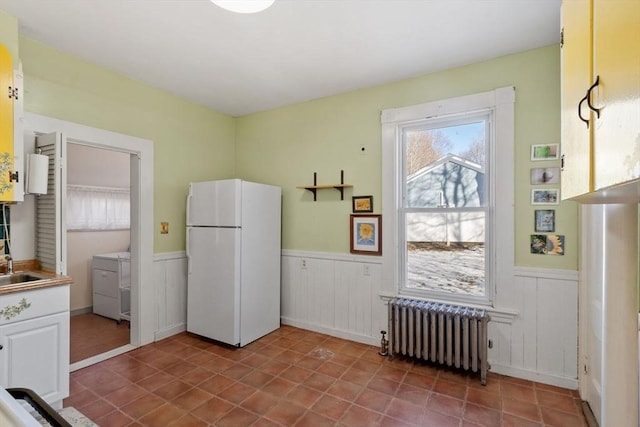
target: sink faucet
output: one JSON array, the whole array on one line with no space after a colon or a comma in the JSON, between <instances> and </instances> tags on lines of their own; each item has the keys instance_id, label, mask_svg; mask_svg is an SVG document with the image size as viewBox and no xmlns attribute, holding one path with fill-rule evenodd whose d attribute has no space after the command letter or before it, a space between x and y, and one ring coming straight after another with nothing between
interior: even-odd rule
<instances>
[{"instance_id":1,"label":"sink faucet","mask_svg":"<svg viewBox=\"0 0 640 427\"><path fill-rule=\"evenodd\" d=\"M11 256L6 254L5 259L7 261L7 265L6 269L7 269L6 273L9 274L13 274L13 261Z\"/></svg>"}]
</instances>

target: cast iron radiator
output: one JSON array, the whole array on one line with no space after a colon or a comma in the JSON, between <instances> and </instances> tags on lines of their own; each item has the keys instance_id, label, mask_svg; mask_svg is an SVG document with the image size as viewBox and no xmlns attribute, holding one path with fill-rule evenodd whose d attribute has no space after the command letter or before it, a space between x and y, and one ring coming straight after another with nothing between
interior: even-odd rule
<instances>
[{"instance_id":1,"label":"cast iron radiator","mask_svg":"<svg viewBox=\"0 0 640 427\"><path fill-rule=\"evenodd\" d=\"M487 360L488 344L487 325L490 317L486 311L474 308L402 298L393 298L388 302L389 320L389 358L395 354L420 359L475 372L480 371L482 385L486 385L487 372L490 367Z\"/></svg>"}]
</instances>

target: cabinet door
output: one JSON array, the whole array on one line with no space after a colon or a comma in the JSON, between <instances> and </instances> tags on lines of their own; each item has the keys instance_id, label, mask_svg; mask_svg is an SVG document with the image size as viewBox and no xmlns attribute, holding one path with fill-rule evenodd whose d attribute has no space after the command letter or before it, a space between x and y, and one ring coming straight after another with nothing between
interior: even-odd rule
<instances>
[{"instance_id":1,"label":"cabinet door","mask_svg":"<svg viewBox=\"0 0 640 427\"><path fill-rule=\"evenodd\" d=\"M9 174L14 171L14 152L13 147L14 141L13 124L13 98L6 95L8 91L13 89L13 70L11 53L2 45L0 45L0 147L0 201L13 201L13 186Z\"/></svg>"},{"instance_id":2,"label":"cabinet door","mask_svg":"<svg viewBox=\"0 0 640 427\"><path fill-rule=\"evenodd\" d=\"M640 177L640 0L595 0L594 5L594 76L599 76L600 84L594 92L594 106L601 108L600 117L595 120L595 190L632 180Z\"/></svg>"},{"instance_id":3,"label":"cabinet door","mask_svg":"<svg viewBox=\"0 0 640 427\"><path fill-rule=\"evenodd\" d=\"M561 147L563 158L563 165L561 185L561 197L566 199L587 193L593 190L591 179L592 175L591 155L592 151L591 141L589 128L578 116L579 105L591 83L591 9L589 0L563 1L562 8L562 20L563 42L561 51ZM588 106L583 102L579 111L586 120L590 117Z\"/></svg>"},{"instance_id":4,"label":"cabinet door","mask_svg":"<svg viewBox=\"0 0 640 427\"><path fill-rule=\"evenodd\" d=\"M0 384L4 387L23 387L32 389L49 403L60 401L69 395L69 316L67 312L14 323L0 327Z\"/></svg>"}]
</instances>

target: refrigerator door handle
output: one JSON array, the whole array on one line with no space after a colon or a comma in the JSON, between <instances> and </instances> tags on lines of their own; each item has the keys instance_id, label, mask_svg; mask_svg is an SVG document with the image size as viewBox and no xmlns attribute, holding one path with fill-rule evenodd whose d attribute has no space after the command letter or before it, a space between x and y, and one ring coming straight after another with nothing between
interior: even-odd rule
<instances>
[{"instance_id":1,"label":"refrigerator door handle","mask_svg":"<svg viewBox=\"0 0 640 427\"><path fill-rule=\"evenodd\" d=\"M187 275L191 274L191 269L190 254L189 250L190 244L189 240L190 241L189 237L191 232L191 228L187 228L186 233L186 247L187 267Z\"/></svg>"},{"instance_id":2,"label":"refrigerator door handle","mask_svg":"<svg viewBox=\"0 0 640 427\"><path fill-rule=\"evenodd\" d=\"M192 196L191 188L190 187L189 192L187 197L186 210L186 219L187 225L191 225L190 222L190 208Z\"/></svg>"}]
</instances>

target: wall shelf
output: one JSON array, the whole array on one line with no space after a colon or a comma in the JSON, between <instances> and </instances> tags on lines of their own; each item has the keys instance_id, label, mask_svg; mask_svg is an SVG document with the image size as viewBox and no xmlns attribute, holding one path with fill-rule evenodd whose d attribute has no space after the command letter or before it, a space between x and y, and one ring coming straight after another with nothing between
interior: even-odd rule
<instances>
[{"instance_id":1,"label":"wall shelf","mask_svg":"<svg viewBox=\"0 0 640 427\"><path fill-rule=\"evenodd\" d=\"M317 174L315 171L314 174L313 185L306 185L298 186L295 188L303 189L307 190L313 193L314 201L318 200L317 199L317 189L330 189L332 188L337 190L340 192L341 200L344 200L344 188L348 188L353 187L353 185L344 183L344 172L345 171L341 170L340 184L329 184L317 185Z\"/></svg>"}]
</instances>

